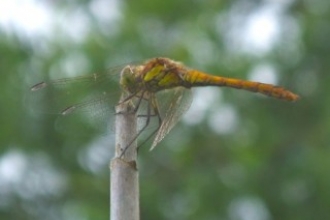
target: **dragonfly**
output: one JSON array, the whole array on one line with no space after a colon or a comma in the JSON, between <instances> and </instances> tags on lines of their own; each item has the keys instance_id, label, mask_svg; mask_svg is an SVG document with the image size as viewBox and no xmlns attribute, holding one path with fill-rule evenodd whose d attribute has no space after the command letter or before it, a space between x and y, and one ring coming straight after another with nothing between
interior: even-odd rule
<instances>
[{"instance_id":1,"label":"dragonfly","mask_svg":"<svg viewBox=\"0 0 330 220\"><path fill-rule=\"evenodd\" d=\"M252 92L258 93L281 100L291 101L295 101L299 99L298 95L282 87L264 83L224 77L209 74L186 66L182 63L165 57L156 57L148 60L141 64L126 65L102 74L96 74L55 80L47 82L41 82L31 87L31 92L39 92L48 88L56 88L74 84L85 83L90 84L103 85L101 93L102 95L97 98L92 98L84 102L65 106L61 109L56 109L61 116L67 116L84 109L90 109L94 111L98 111L97 104L104 104L101 106L108 106L109 98L112 94L108 90L113 87L105 82L113 79L113 72L120 72L118 81L111 85L119 85L119 89L125 97L118 103L132 102L136 111L140 109L142 102L146 103L144 110L144 124L138 132L132 143L148 126L151 119L155 118L157 122L157 126L149 137L154 136L153 141L151 146L151 150L155 148L172 129L177 123L181 117L190 107L193 99L192 98L191 88L196 87L212 86L221 87L228 87L245 90ZM169 94L166 102L162 101L161 93ZM99 110L103 115L108 113ZM70 95L71 91L64 94ZM126 146L125 150L130 146Z\"/></svg>"}]
</instances>

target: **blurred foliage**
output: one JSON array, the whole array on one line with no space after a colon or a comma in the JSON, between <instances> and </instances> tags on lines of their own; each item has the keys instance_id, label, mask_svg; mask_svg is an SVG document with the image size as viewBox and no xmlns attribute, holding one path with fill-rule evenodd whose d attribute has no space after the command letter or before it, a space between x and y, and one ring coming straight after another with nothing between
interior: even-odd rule
<instances>
[{"instance_id":1,"label":"blurred foliage","mask_svg":"<svg viewBox=\"0 0 330 220\"><path fill-rule=\"evenodd\" d=\"M190 113L165 139L154 151L148 153L148 146L143 146L139 153L141 205L141 219L278 219L285 220L330 219L330 159L330 119L329 76L330 63L329 40L330 4L327 0L281 1L217 1L211 0L173 1L102 1L93 1L50 1L43 3L56 15L48 33L32 35L23 30L0 27L0 69L2 78L0 82L1 95L0 116L1 125L0 140L0 219L107 219L109 215L109 172L108 165L112 157L113 139L105 137L79 127L59 132L54 127L56 116L48 114L36 114L31 111L27 99L30 86L40 81L90 73L128 62L142 60L156 56L164 56L181 61L192 67L216 74L247 79L252 70L265 63L273 68L279 84L291 89L301 95L301 99L295 103L284 102L241 91L226 89L211 90L220 94L217 100L212 100L205 110ZM248 21L255 13L272 8L279 21L277 28L281 30L270 48L254 48L244 33ZM219 108L224 111L230 109L228 116L216 121ZM236 119L232 129L226 129L227 120L230 116ZM197 118L203 115L198 123L189 123ZM223 123L224 130L215 130ZM205 100L208 93L200 92ZM193 103L192 108L199 107Z\"/></svg>"}]
</instances>

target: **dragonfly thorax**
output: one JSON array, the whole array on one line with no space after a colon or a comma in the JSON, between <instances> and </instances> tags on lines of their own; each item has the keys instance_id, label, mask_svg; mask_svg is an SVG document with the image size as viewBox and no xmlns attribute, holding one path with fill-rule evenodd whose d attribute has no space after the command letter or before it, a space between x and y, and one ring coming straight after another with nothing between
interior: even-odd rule
<instances>
[{"instance_id":1,"label":"dragonfly thorax","mask_svg":"<svg viewBox=\"0 0 330 220\"><path fill-rule=\"evenodd\" d=\"M190 83L184 80L184 76L188 70L182 63L174 61L167 58L159 57L148 60L144 65L143 64L137 74L137 78L141 83L142 89L146 90L146 91L154 93L162 90L174 88L180 86L186 87L190 87Z\"/></svg>"}]
</instances>

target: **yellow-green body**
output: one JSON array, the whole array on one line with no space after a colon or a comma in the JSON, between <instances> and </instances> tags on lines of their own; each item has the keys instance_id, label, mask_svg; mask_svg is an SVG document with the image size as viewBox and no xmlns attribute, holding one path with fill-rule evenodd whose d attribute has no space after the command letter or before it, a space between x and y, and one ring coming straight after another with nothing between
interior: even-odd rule
<instances>
[{"instance_id":1,"label":"yellow-green body","mask_svg":"<svg viewBox=\"0 0 330 220\"><path fill-rule=\"evenodd\" d=\"M259 93L276 98L292 101L296 101L299 97L295 94L281 87L275 86L268 84L237 79L214 76L207 74L197 70L193 70L186 67L181 63L165 58L158 57L160 58L154 58L149 60L142 65L136 66L127 66L122 72L121 86L127 91L132 94L135 94L140 92L155 93L162 90L169 89L181 86L182 87L188 88L200 86L223 86L246 90Z\"/></svg>"}]
</instances>

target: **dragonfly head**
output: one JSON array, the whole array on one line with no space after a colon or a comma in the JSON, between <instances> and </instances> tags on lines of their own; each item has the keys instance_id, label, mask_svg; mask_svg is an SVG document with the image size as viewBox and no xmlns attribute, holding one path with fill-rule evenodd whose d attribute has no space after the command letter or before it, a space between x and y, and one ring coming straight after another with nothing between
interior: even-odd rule
<instances>
[{"instance_id":1,"label":"dragonfly head","mask_svg":"<svg viewBox=\"0 0 330 220\"><path fill-rule=\"evenodd\" d=\"M142 67L140 66L132 66L128 65L122 69L120 76L120 84L122 88L132 94L135 93L137 93L141 88L139 81L137 78L138 73Z\"/></svg>"}]
</instances>

